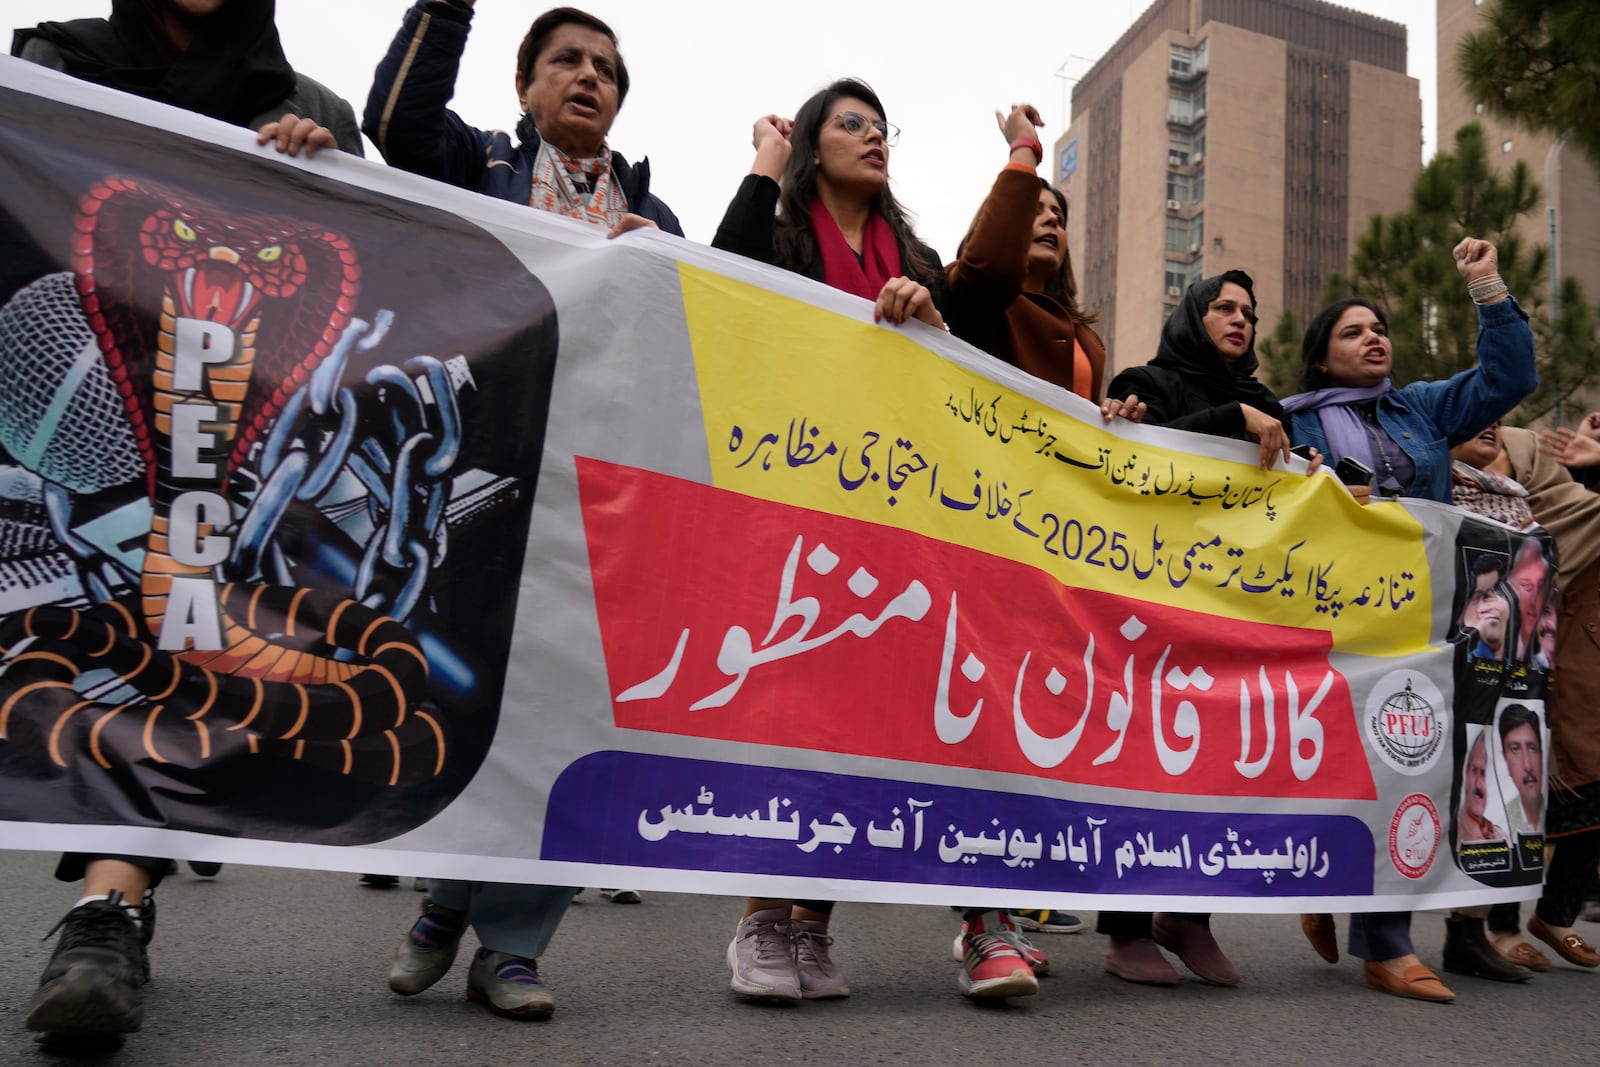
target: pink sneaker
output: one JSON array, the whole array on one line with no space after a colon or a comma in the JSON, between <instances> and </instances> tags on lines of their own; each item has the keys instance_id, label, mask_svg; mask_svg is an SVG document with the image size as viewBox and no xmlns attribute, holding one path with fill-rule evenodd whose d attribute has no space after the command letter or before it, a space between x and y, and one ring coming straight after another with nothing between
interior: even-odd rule
<instances>
[{"instance_id":1,"label":"pink sneaker","mask_svg":"<svg viewBox=\"0 0 1600 1067\"><path fill-rule=\"evenodd\" d=\"M842 971L832 959L830 950L834 939L828 934L828 924L822 921L806 920L792 920L795 950L796 970L802 999L830 999L850 996L850 988Z\"/></svg>"},{"instance_id":2,"label":"pink sneaker","mask_svg":"<svg viewBox=\"0 0 1600 1067\"><path fill-rule=\"evenodd\" d=\"M987 931L1011 946L1030 966L1036 976L1048 975L1050 965L1048 956L1022 933L1008 913L998 911L984 912L984 924ZM958 962L963 962L965 958L964 938L967 931L967 924L964 920L960 933L952 945L952 956Z\"/></svg>"},{"instance_id":3,"label":"pink sneaker","mask_svg":"<svg viewBox=\"0 0 1600 1067\"><path fill-rule=\"evenodd\" d=\"M963 950L961 960L964 968L958 978L958 986L963 996L974 998L997 998L1033 995L1038 992L1038 982L1031 964L1016 947L1000 934L1007 925L1000 912L986 912L982 916L964 923L959 942Z\"/></svg>"}]
</instances>

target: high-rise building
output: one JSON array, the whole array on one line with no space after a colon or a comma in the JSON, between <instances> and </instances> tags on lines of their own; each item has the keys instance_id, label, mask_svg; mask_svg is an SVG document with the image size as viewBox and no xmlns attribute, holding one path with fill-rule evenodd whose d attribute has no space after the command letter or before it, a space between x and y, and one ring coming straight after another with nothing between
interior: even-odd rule
<instances>
[{"instance_id":1,"label":"high-rise building","mask_svg":"<svg viewBox=\"0 0 1600 1067\"><path fill-rule=\"evenodd\" d=\"M1188 283L1236 267L1252 274L1264 332L1287 305L1305 318L1315 310L1325 275L1343 267L1372 214L1402 210L1421 161L1421 108L1418 82L1405 74L1407 31L1398 23L1315 0L1157 0L1074 87L1071 126L1055 144L1054 178L1070 199L1069 242L1085 308L1098 309L1114 367L1140 365L1154 356L1162 324Z\"/></svg>"},{"instance_id":2,"label":"high-rise building","mask_svg":"<svg viewBox=\"0 0 1600 1067\"><path fill-rule=\"evenodd\" d=\"M1600 298L1600 176L1581 154L1568 147L1551 157L1556 135L1529 132L1511 121L1488 113L1482 102L1472 98L1461 85L1454 60L1461 38L1482 27L1485 0L1437 0L1438 86L1439 142L1448 148L1456 129L1474 120L1484 127L1492 167L1505 174L1519 161L1527 163L1543 194L1538 210L1523 218L1518 228L1525 240L1550 245L1547 210L1552 192L1556 201L1558 273L1579 279L1591 304ZM1595 390L1592 386L1577 403L1595 402ZM1551 368L1545 374L1559 373L1560 368Z\"/></svg>"}]
</instances>

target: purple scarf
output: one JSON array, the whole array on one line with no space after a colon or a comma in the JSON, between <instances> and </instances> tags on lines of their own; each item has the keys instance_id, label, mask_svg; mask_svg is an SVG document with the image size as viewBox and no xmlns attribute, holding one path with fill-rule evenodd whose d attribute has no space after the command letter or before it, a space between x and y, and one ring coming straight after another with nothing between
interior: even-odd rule
<instances>
[{"instance_id":1,"label":"purple scarf","mask_svg":"<svg viewBox=\"0 0 1600 1067\"><path fill-rule=\"evenodd\" d=\"M1376 400L1394 389L1388 377L1371 387L1330 387L1291 396L1281 401L1283 410L1291 415L1303 411L1315 411L1319 413L1329 449L1328 463L1335 465L1346 456L1353 456L1371 469L1377 469L1377 460L1373 453L1371 441L1355 405Z\"/></svg>"}]
</instances>

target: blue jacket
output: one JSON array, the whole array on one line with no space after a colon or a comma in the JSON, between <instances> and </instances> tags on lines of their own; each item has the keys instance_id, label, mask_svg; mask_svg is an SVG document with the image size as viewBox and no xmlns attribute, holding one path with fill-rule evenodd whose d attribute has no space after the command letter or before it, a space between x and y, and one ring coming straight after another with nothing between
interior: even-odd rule
<instances>
[{"instance_id":1,"label":"blue jacket","mask_svg":"<svg viewBox=\"0 0 1600 1067\"><path fill-rule=\"evenodd\" d=\"M530 117L524 114L516 129L517 143L504 131L484 131L468 125L446 106L452 97L472 14L471 9L443 0L418 0L406 14L402 25L377 68L361 126L391 166L527 206L531 196L533 162L542 143ZM664 231L683 237L680 221L662 200L650 194L648 160L632 166L616 151L611 152L612 172L632 211L654 222Z\"/></svg>"},{"instance_id":2,"label":"blue jacket","mask_svg":"<svg viewBox=\"0 0 1600 1067\"><path fill-rule=\"evenodd\" d=\"M1377 400L1376 419L1415 464L1417 474L1408 496L1451 503L1451 448L1476 435L1510 411L1539 385L1533 337L1526 314L1514 298L1479 307L1478 366L1455 374L1446 381L1422 381L1389 392ZM1318 411L1295 412L1289 432L1294 445L1313 445L1326 456L1330 450Z\"/></svg>"}]
</instances>

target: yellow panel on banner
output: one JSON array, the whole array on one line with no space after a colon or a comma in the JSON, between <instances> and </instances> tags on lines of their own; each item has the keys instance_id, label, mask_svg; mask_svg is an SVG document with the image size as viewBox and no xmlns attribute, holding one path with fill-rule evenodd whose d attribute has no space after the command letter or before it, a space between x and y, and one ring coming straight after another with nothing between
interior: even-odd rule
<instances>
[{"instance_id":1,"label":"yellow panel on banner","mask_svg":"<svg viewBox=\"0 0 1600 1067\"><path fill-rule=\"evenodd\" d=\"M715 485L770 500L901 528L1041 568L1065 583L1214 614L1331 631L1338 650L1387 657L1427 648L1431 591L1421 526L1400 507L1361 507L1333 481L1200 456L1121 437L1097 422L1071 417L940 357L897 331L886 330L682 263L680 273Z\"/></svg>"}]
</instances>

